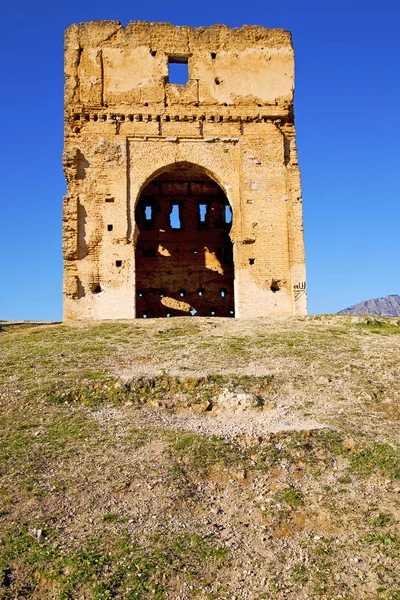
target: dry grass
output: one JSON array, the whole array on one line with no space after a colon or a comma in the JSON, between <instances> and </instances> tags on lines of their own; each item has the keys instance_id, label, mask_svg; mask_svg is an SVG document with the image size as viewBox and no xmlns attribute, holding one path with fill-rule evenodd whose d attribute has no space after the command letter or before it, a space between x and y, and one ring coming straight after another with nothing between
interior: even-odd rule
<instances>
[{"instance_id":1,"label":"dry grass","mask_svg":"<svg viewBox=\"0 0 400 600\"><path fill-rule=\"evenodd\" d=\"M0 566L2 581L0 598L70 599L143 598L258 599L399 599L400 518L399 357L400 321L347 316L249 321L221 319L179 319L147 321L63 324L0 324L1 480L0 502L1 542ZM224 388L258 395L265 403L256 415L259 420L278 410L283 427L287 418L300 425L307 418L326 424L326 429L253 434L250 412L234 416L245 423L239 436L229 415L214 415L215 399Z\"/></svg>"}]
</instances>

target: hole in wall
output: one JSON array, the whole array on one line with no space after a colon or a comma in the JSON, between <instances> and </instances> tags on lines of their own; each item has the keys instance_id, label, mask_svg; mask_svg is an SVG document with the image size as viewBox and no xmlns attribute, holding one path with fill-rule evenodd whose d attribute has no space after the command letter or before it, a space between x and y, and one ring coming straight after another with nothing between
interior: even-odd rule
<instances>
[{"instance_id":1,"label":"hole in wall","mask_svg":"<svg viewBox=\"0 0 400 600\"><path fill-rule=\"evenodd\" d=\"M181 229L180 209L180 205L173 203L175 204L171 204L170 221L170 225L171 229L175 229L177 230Z\"/></svg>"},{"instance_id":2,"label":"hole in wall","mask_svg":"<svg viewBox=\"0 0 400 600\"><path fill-rule=\"evenodd\" d=\"M153 50L151 52L151 56L155 57L157 53L157 51Z\"/></svg>"},{"instance_id":3,"label":"hole in wall","mask_svg":"<svg viewBox=\"0 0 400 600\"><path fill-rule=\"evenodd\" d=\"M112 224L108 224L107 226L107 230L110 231L114 230L113 229L113 225Z\"/></svg>"},{"instance_id":4,"label":"hole in wall","mask_svg":"<svg viewBox=\"0 0 400 600\"><path fill-rule=\"evenodd\" d=\"M232 210L230 205L226 205L225 207L225 211L224 216L226 225L227 224L231 224L232 222Z\"/></svg>"},{"instance_id":5,"label":"hole in wall","mask_svg":"<svg viewBox=\"0 0 400 600\"><path fill-rule=\"evenodd\" d=\"M220 291L220 296L222 297L226 297L226 296L228 292L229 291L225 288L221 288Z\"/></svg>"},{"instance_id":6,"label":"hole in wall","mask_svg":"<svg viewBox=\"0 0 400 600\"><path fill-rule=\"evenodd\" d=\"M148 313L146 312L142 312L142 318L148 318Z\"/></svg>"},{"instance_id":7,"label":"hole in wall","mask_svg":"<svg viewBox=\"0 0 400 600\"><path fill-rule=\"evenodd\" d=\"M217 56L216 52L211 52L211 58L214 60L216 57Z\"/></svg>"},{"instance_id":8,"label":"hole in wall","mask_svg":"<svg viewBox=\"0 0 400 600\"><path fill-rule=\"evenodd\" d=\"M210 316L215 316L216 314L216 310L211 310L210 314L212 315Z\"/></svg>"},{"instance_id":9,"label":"hole in wall","mask_svg":"<svg viewBox=\"0 0 400 600\"><path fill-rule=\"evenodd\" d=\"M200 223L201 223L205 224L207 220L208 205L206 204L199 204L199 217Z\"/></svg>"},{"instance_id":10,"label":"hole in wall","mask_svg":"<svg viewBox=\"0 0 400 600\"><path fill-rule=\"evenodd\" d=\"M249 263L250 265L254 265L255 261L255 258L249 258Z\"/></svg>"},{"instance_id":11,"label":"hole in wall","mask_svg":"<svg viewBox=\"0 0 400 600\"><path fill-rule=\"evenodd\" d=\"M186 291L182 289L178 291L178 293L180 297L185 297L186 295Z\"/></svg>"},{"instance_id":12,"label":"hole in wall","mask_svg":"<svg viewBox=\"0 0 400 600\"><path fill-rule=\"evenodd\" d=\"M93 293L96 294L100 293L102 290L100 285L98 285L93 289Z\"/></svg>"},{"instance_id":13,"label":"hole in wall","mask_svg":"<svg viewBox=\"0 0 400 600\"><path fill-rule=\"evenodd\" d=\"M215 79L215 81L214 79L216 85L220 85L221 81L217 76Z\"/></svg>"},{"instance_id":14,"label":"hole in wall","mask_svg":"<svg viewBox=\"0 0 400 600\"><path fill-rule=\"evenodd\" d=\"M185 85L189 81L188 58L187 56L172 55L168 57L168 81L170 84L181 85Z\"/></svg>"},{"instance_id":15,"label":"hole in wall","mask_svg":"<svg viewBox=\"0 0 400 600\"><path fill-rule=\"evenodd\" d=\"M275 293L281 289L280 286L280 280L277 280L273 279L271 284L270 288L273 293Z\"/></svg>"},{"instance_id":16,"label":"hole in wall","mask_svg":"<svg viewBox=\"0 0 400 600\"><path fill-rule=\"evenodd\" d=\"M193 254L197 254L198 253L198 249L197 248L193 248L192 251Z\"/></svg>"},{"instance_id":17,"label":"hole in wall","mask_svg":"<svg viewBox=\"0 0 400 600\"><path fill-rule=\"evenodd\" d=\"M189 311L191 316L195 316L197 314L197 310L193 308Z\"/></svg>"},{"instance_id":18,"label":"hole in wall","mask_svg":"<svg viewBox=\"0 0 400 600\"><path fill-rule=\"evenodd\" d=\"M106 203L114 203L115 199L112 197L106 197L105 200Z\"/></svg>"},{"instance_id":19,"label":"hole in wall","mask_svg":"<svg viewBox=\"0 0 400 600\"><path fill-rule=\"evenodd\" d=\"M167 318L170 318L171 317L171 313L169 312L167 312L166 315Z\"/></svg>"},{"instance_id":20,"label":"hole in wall","mask_svg":"<svg viewBox=\"0 0 400 600\"><path fill-rule=\"evenodd\" d=\"M203 288L199 288L197 293L198 293L199 296L203 296L205 292L205 289Z\"/></svg>"},{"instance_id":21,"label":"hole in wall","mask_svg":"<svg viewBox=\"0 0 400 600\"><path fill-rule=\"evenodd\" d=\"M116 267L121 267L122 265L122 260L116 260Z\"/></svg>"}]
</instances>

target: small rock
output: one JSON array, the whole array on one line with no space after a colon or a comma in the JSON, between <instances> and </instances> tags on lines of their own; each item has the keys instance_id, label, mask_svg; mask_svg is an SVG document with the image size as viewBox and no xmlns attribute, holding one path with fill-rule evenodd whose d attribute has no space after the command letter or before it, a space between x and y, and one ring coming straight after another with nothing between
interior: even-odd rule
<instances>
[{"instance_id":1,"label":"small rock","mask_svg":"<svg viewBox=\"0 0 400 600\"><path fill-rule=\"evenodd\" d=\"M240 392L226 389L221 392L216 401L217 407L222 411L242 412L261 407L263 404L263 400L253 393Z\"/></svg>"},{"instance_id":2,"label":"small rock","mask_svg":"<svg viewBox=\"0 0 400 600\"><path fill-rule=\"evenodd\" d=\"M31 535L39 540L42 538L43 534L43 533L42 529L31 528L30 527L29 532Z\"/></svg>"}]
</instances>

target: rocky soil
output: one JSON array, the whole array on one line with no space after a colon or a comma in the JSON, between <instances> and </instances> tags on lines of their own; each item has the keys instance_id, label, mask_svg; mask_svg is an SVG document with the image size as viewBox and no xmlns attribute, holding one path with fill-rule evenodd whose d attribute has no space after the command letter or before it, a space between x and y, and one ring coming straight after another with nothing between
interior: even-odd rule
<instances>
[{"instance_id":1,"label":"rocky soil","mask_svg":"<svg viewBox=\"0 0 400 600\"><path fill-rule=\"evenodd\" d=\"M0 323L1 492L0 598L69 599L141 598L190 599L354 599L398 600L400 596L400 439L399 378L400 320L350 316L323 316L253 321L192 318L122 322L54 324Z\"/></svg>"}]
</instances>

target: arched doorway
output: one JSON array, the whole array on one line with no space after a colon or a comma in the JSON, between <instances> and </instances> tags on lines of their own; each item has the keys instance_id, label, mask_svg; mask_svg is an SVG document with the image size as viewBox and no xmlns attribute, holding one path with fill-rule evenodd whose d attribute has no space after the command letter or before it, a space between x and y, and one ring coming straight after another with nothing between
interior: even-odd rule
<instances>
[{"instance_id":1,"label":"arched doorway","mask_svg":"<svg viewBox=\"0 0 400 600\"><path fill-rule=\"evenodd\" d=\"M234 317L234 275L233 248L229 233L232 223L232 211L228 200L221 187L198 166L188 163L178 163L150 181L142 191L137 204L135 216L139 232L135 250L136 278L136 317L141 318L183 316L188 315Z\"/></svg>"}]
</instances>

